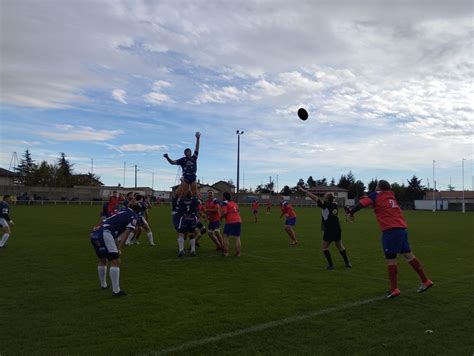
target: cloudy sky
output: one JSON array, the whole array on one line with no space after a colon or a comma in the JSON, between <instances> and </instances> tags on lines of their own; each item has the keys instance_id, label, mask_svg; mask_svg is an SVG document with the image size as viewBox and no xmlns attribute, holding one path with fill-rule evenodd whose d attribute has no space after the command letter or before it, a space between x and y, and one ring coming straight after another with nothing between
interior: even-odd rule
<instances>
[{"instance_id":1,"label":"cloudy sky","mask_svg":"<svg viewBox=\"0 0 474 356\"><path fill-rule=\"evenodd\" d=\"M401 182L415 174L432 185L432 162L436 159L436 181L443 190L450 184L461 189L461 161L465 157L466 187L472 189L474 120L473 113L473 6L471 1L280 1L276 0L212 1L199 0L129 1L86 0L82 1L1 0L1 24L1 144L0 167L9 168L13 151L20 156L28 147L36 160L53 160L64 151L79 173L90 171L93 157L94 171L107 184L123 183L123 168L126 161L126 186L133 185L133 165L138 165L138 186L151 186L153 172L155 189L166 189L176 182L177 170L161 157L167 151L173 159L181 157L184 148L194 145L194 131L203 132L198 177L206 182L228 179L236 180L236 129L243 130L241 153L241 184L254 187L278 176L279 189L285 184L294 185L299 178L338 178L349 170L366 183L375 177ZM304 123L295 113L299 107L307 108L311 117Z\"/></svg>"}]
</instances>

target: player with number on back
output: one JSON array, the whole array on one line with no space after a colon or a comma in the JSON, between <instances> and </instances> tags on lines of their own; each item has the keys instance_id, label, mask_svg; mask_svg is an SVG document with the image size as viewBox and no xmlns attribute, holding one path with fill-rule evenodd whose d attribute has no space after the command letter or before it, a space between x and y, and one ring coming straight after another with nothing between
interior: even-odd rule
<instances>
[{"instance_id":1,"label":"player with number on back","mask_svg":"<svg viewBox=\"0 0 474 356\"><path fill-rule=\"evenodd\" d=\"M236 251L235 254L236 258L241 256L241 242L240 238L241 232L241 218L238 205L232 201L232 195L228 192L224 192L223 196L224 198L223 206L221 210L221 218L225 218L224 234L223 239L224 243L223 250L223 254L226 258L228 256L229 246L229 237L233 237L235 240Z\"/></svg>"},{"instance_id":2,"label":"player with number on back","mask_svg":"<svg viewBox=\"0 0 474 356\"><path fill-rule=\"evenodd\" d=\"M110 268L109 272L112 283L113 295L119 297L127 295L120 287L119 281L120 277L120 257L122 248L125 243L127 237L131 232L135 230L138 218L137 214L139 210L138 204L129 204L128 208L119 212L115 215L108 218L91 232L90 239L98 258L98 273L100 284L102 289L107 289L108 287L106 280L107 268L107 260L110 261ZM120 244L118 247L115 241L120 239Z\"/></svg>"},{"instance_id":3,"label":"player with number on back","mask_svg":"<svg viewBox=\"0 0 474 356\"><path fill-rule=\"evenodd\" d=\"M375 192L370 192L367 197L363 197L356 206L350 208L350 212L351 218L359 210L365 207L372 206L381 230L382 230L382 244L387 262L391 288L385 297L390 298L394 298L400 295L400 291L398 287L397 276L398 271L397 262L397 254L402 254L404 258L417 273L421 280L421 284L418 289L418 293L423 292L433 286L433 282L427 278L419 261L411 251L408 240L407 225L394 195L388 182L380 179Z\"/></svg>"},{"instance_id":4,"label":"player with number on back","mask_svg":"<svg viewBox=\"0 0 474 356\"><path fill-rule=\"evenodd\" d=\"M184 246L185 237L188 236L190 241L190 253L193 258L196 254L196 250L195 231L197 227L199 207L199 202L197 198L192 196L191 192L188 190L183 197L179 198L177 205L177 212L179 217L178 230L178 245L179 249L178 253L178 257L184 257L185 253Z\"/></svg>"},{"instance_id":5,"label":"player with number on back","mask_svg":"<svg viewBox=\"0 0 474 356\"><path fill-rule=\"evenodd\" d=\"M183 192L187 192L190 186L193 197L197 197L197 185L196 181L197 165L197 161L200 142L200 138L201 134L197 131L195 135L196 139L195 149L193 155L190 148L186 148L184 152L185 156L177 160L171 160L166 152L163 156L167 159L170 164L175 165L181 166L183 175L181 184L183 189L182 190Z\"/></svg>"}]
</instances>

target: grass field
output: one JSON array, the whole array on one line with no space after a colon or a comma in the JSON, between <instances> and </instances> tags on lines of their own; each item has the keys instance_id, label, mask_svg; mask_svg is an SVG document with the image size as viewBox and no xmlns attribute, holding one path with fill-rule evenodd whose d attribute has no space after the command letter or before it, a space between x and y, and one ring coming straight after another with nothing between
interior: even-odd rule
<instances>
[{"instance_id":1,"label":"grass field","mask_svg":"<svg viewBox=\"0 0 474 356\"><path fill-rule=\"evenodd\" d=\"M176 238L171 226L169 207L153 208L150 220L158 246L149 247L143 235L141 245L125 248L122 259L121 286L129 295L124 298L113 298L110 290L99 290L95 256L88 238L89 231L98 219L99 206L14 206L11 214L16 224L6 249L0 250L0 355L90 355L193 354L210 355L233 354L404 355L474 355L474 261L474 215L454 212L406 212L412 249L422 262L428 275L437 285L424 294L416 294L419 278L404 262L400 261L399 279L402 296L391 301L382 298L388 287L385 263L379 242L379 233L372 211L360 211L354 224L343 223L343 239L354 269L346 270L335 248L331 249L337 270L326 272L324 258L320 250L319 210L297 208L298 222L296 229L300 244L296 247L289 247L276 209L270 216L261 211L259 224L253 224L250 209L243 208L242 257L223 258L214 251L208 238L204 238L197 257L176 258Z\"/></svg>"}]
</instances>

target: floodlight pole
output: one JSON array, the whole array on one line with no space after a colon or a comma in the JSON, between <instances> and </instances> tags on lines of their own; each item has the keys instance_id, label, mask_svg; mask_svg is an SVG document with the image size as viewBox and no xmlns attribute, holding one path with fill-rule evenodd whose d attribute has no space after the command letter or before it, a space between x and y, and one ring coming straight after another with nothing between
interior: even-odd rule
<instances>
[{"instance_id":1,"label":"floodlight pole","mask_svg":"<svg viewBox=\"0 0 474 356\"><path fill-rule=\"evenodd\" d=\"M433 207L432 211L435 212L436 210L436 202L435 193L436 189L435 176L435 160L433 160Z\"/></svg>"},{"instance_id":2,"label":"floodlight pole","mask_svg":"<svg viewBox=\"0 0 474 356\"><path fill-rule=\"evenodd\" d=\"M236 130L236 133L238 137L237 156L237 185L236 189L237 189L236 195L236 199L237 205L239 202L239 193L240 173L240 136L244 134L244 131Z\"/></svg>"},{"instance_id":3,"label":"floodlight pole","mask_svg":"<svg viewBox=\"0 0 474 356\"><path fill-rule=\"evenodd\" d=\"M462 159L462 212L465 213L465 195L464 178L464 161L467 159L463 158Z\"/></svg>"}]
</instances>

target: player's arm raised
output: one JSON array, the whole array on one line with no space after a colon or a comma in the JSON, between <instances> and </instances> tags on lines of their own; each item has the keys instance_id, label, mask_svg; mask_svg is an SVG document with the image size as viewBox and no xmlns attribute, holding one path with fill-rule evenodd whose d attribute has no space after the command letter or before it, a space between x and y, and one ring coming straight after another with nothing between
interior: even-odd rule
<instances>
[{"instance_id":1,"label":"player's arm raised","mask_svg":"<svg viewBox=\"0 0 474 356\"><path fill-rule=\"evenodd\" d=\"M298 186L298 190L303 193L307 196L311 198L312 200L317 202L322 200L320 199L321 198L300 186Z\"/></svg>"},{"instance_id":2,"label":"player's arm raised","mask_svg":"<svg viewBox=\"0 0 474 356\"><path fill-rule=\"evenodd\" d=\"M200 132L196 132L195 137L196 137L195 152L196 153L200 152L199 151L200 141L200 136L201 136Z\"/></svg>"},{"instance_id":3,"label":"player's arm raised","mask_svg":"<svg viewBox=\"0 0 474 356\"><path fill-rule=\"evenodd\" d=\"M177 161L170 159L167 153L166 152L163 156L170 164L175 165L177 164Z\"/></svg>"}]
</instances>

